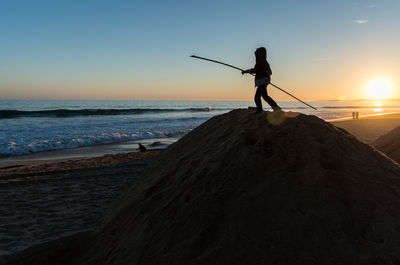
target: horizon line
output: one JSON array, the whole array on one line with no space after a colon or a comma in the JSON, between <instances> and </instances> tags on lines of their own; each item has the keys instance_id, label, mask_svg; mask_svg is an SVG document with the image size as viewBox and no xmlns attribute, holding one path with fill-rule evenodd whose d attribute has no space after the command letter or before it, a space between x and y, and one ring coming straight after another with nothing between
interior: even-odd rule
<instances>
[{"instance_id":1,"label":"horizon line","mask_svg":"<svg viewBox=\"0 0 400 265\"><path fill-rule=\"evenodd\" d=\"M107 99L95 98L91 99L77 98L68 98L64 99L56 98L51 99L47 98L0 98L0 100L48 100L61 101L66 100L70 101L74 100L85 101L107 101L107 100L111 101L115 100L116 101L253 101L253 99L154 99L146 98L140 99L142 98L134 99ZM341 102L350 101L400 101L400 98L396 98L374 99L365 99L332 99L304 100L307 101L313 102L320 101L343 101ZM283 102L294 102L298 100L291 99L289 100L276 100Z\"/></svg>"}]
</instances>

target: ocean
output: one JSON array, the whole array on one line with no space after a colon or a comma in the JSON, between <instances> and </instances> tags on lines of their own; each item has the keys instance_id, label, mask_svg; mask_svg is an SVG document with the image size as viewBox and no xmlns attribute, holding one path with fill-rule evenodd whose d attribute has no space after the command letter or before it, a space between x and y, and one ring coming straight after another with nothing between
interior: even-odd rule
<instances>
[{"instance_id":1,"label":"ocean","mask_svg":"<svg viewBox=\"0 0 400 265\"><path fill-rule=\"evenodd\" d=\"M47 158L55 153L47 153L59 150L69 151L63 156L86 155L98 155L102 154L136 150L138 142L142 142L150 148L157 148L169 145L210 118L237 108L247 108L255 103L251 101L161 101L139 100L0 100L0 157L2 162L34 154L51 154ZM315 115L323 119L328 120L351 118L353 111L358 111L360 116L400 112L400 101L390 101L379 103L372 101L320 101L308 102L319 110L314 110L298 102L290 101L277 102L283 110ZM269 110L268 105L263 101L264 110Z\"/></svg>"}]
</instances>

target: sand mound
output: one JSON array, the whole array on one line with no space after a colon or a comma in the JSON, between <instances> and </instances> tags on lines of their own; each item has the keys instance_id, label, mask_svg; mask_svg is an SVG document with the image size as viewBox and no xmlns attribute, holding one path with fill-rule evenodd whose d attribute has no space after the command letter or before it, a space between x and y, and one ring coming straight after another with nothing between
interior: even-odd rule
<instances>
[{"instance_id":1,"label":"sand mound","mask_svg":"<svg viewBox=\"0 0 400 265\"><path fill-rule=\"evenodd\" d=\"M214 117L188 134L157 157L149 166L140 179L123 194L110 208L101 227L96 233L91 247L77 264L371 264L398 264L400 260L400 168L368 145L362 143L346 132L314 116L283 114L254 114L247 110L235 110L229 113Z\"/></svg>"},{"instance_id":2,"label":"sand mound","mask_svg":"<svg viewBox=\"0 0 400 265\"><path fill-rule=\"evenodd\" d=\"M373 146L384 153L391 158L397 162L400 163L400 127L397 127L386 134L381 136L377 140L372 143Z\"/></svg>"}]
</instances>

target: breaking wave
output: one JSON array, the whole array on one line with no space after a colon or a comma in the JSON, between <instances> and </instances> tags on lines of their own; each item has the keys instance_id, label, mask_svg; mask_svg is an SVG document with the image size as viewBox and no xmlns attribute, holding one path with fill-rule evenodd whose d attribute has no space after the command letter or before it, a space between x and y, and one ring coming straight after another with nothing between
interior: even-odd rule
<instances>
[{"instance_id":1,"label":"breaking wave","mask_svg":"<svg viewBox=\"0 0 400 265\"><path fill-rule=\"evenodd\" d=\"M100 115L98 116L113 115L137 115L151 113L161 113L184 112L211 112L213 108L209 107L203 107L199 108L169 109L147 108L149 109L142 108L120 109L80 109L76 110L70 109L63 109L43 110L33 111L11 110L0 110L0 119L14 118L27 117L52 117L61 118L65 117L86 116L93 116Z\"/></svg>"},{"instance_id":2,"label":"breaking wave","mask_svg":"<svg viewBox=\"0 0 400 265\"><path fill-rule=\"evenodd\" d=\"M181 130L153 131L139 132L134 133L118 132L102 133L94 135L70 135L58 136L50 135L44 138L35 138L20 142L8 141L9 142L0 143L0 158L9 157L9 156L18 155L30 154L38 152L56 150L68 149L82 147L117 143L135 141L145 139L162 138L181 137L192 129L183 129Z\"/></svg>"}]
</instances>

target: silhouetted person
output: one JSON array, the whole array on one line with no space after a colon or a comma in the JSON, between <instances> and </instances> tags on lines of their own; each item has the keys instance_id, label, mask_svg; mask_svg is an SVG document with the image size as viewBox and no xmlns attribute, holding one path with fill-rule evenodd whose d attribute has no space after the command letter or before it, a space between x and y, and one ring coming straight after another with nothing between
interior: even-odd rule
<instances>
[{"instance_id":1,"label":"silhouetted person","mask_svg":"<svg viewBox=\"0 0 400 265\"><path fill-rule=\"evenodd\" d=\"M358 121L359 117L359 112L357 110L356 114L356 118Z\"/></svg>"},{"instance_id":2,"label":"silhouetted person","mask_svg":"<svg viewBox=\"0 0 400 265\"><path fill-rule=\"evenodd\" d=\"M140 143L139 144L138 143L140 152L146 152L147 150L145 146Z\"/></svg>"},{"instance_id":3,"label":"silhouetted person","mask_svg":"<svg viewBox=\"0 0 400 265\"><path fill-rule=\"evenodd\" d=\"M355 119L355 116L356 114L353 110L352 115L353 119Z\"/></svg>"},{"instance_id":4,"label":"silhouetted person","mask_svg":"<svg viewBox=\"0 0 400 265\"><path fill-rule=\"evenodd\" d=\"M281 109L277 104L272 98L268 96L267 91L267 86L270 82L270 77L272 73L270 66L266 59L267 55L267 51L263 46L255 50L256 63L254 68L242 71L242 74L249 73L255 73L255 86L257 87L254 99L257 109L256 113L262 113L262 106L261 97L271 106L274 111Z\"/></svg>"}]
</instances>

